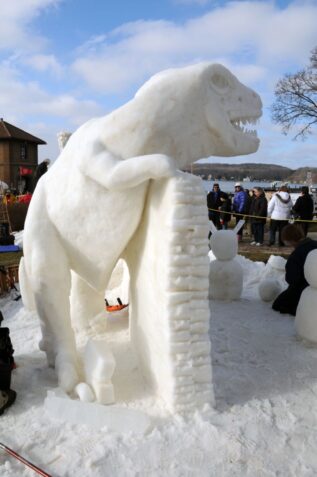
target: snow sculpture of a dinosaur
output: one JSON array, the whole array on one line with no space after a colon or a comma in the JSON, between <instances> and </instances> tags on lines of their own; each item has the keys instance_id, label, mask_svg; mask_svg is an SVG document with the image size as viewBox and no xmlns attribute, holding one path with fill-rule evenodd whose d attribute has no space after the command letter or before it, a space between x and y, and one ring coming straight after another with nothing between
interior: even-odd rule
<instances>
[{"instance_id":1,"label":"snow sculpture of a dinosaur","mask_svg":"<svg viewBox=\"0 0 317 477\"><path fill-rule=\"evenodd\" d=\"M178 69L171 69L156 75L143 85L132 100L107 116L89 121L78 129L70 138L58 159L38 183L27 214L24 233L24 258L21 262L20 277L23 302L29 309L35 307L40 318L43 337L42 348L46 351L49 363L56 366L60 386L68 392L79 382L76 346L70 316L71 270L102 296L115 265L138 227L143 212L150 180L173 176L177 168L181 168L201 158L211 156L232 156L254 153L260 144L255 131L247 131L242 124L255 122L261 115L261 100L255 92L242 84L222 65L205 63Z\"/></svg>"}]
</instances>

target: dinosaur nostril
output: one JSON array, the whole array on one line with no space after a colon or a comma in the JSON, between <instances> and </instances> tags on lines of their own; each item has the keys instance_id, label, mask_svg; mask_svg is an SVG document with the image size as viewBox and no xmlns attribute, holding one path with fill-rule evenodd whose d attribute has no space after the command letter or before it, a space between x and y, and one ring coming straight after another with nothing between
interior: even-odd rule
<instances>
[{"instance_id":1,"label":"dinosaur nostril","mask_svg":"<svg viewBox=\"0 0 317 477\"><path fill-rule=\"evenodd\" d=\"M242 97L240 95L238 98L239 103L240 102L242 102Z\"/></svg>"}]
</instances>

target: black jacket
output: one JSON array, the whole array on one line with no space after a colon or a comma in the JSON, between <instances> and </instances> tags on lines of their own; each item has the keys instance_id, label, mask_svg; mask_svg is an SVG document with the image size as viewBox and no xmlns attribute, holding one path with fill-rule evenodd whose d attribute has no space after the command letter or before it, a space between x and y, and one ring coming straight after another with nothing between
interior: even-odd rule
<instances>
[{"instance_id":1,"label":"black jacket","mask_svg":"<svg viewBox=\"0 0 317 477\"><path fill-rule=\"evenodd\" d=\"M224 222L230 222L231 218L231 214L228 213L231 212L232 205L231 203L231 199L227 194L223 192L222 194L223 194L221 198L221 203L220 210L224 213L220 213L220 219Z\"/></svg>"},{"instance_id":2,"label":"black jacket","mask_svg":"<svg viewBox=\"0 0 317 477\"><path fill-rule=\"evenodd\" d=\"M300 196L296 201L295 205L293 207L293 211L303 220L312 220L313 216L313 211L314 207L313 200L309 194L305 194L305 195Z\"/></svg>"},{"instance_id":3,"label":"black jacket","mask_svg":"<svg viewBox=\"0 0 317 477\"><path fill-rule=\"evenodd\" d=\"M44 161L38 165L35 172L34 183L34 188L36 187L37 183L42 175L44 175L48 170L48 166L46 162Z\"/></svg>"},{"instance_id":4,"label":"black jacket","mask_svg":"<svg viewBox=\"0 0 317 477\"><path fill-rule=\"evenodd\" d=\"M306 280L304 274L304 266L308 253L317 248L317 241L308 238L304 238L291 254L288 259L286 265L286 273L285 277L286 281L290 286L278 296L272 306L273 309L282 313L288 313L295 316L298 304L302 291L309 285Z\"/></svg>"},{"instance_id":5,"label":"black jacket","mask_svg":"<svg viewBox=\"0 0 317 477\"><path fill-rule=\"evenodd\" d=\"M207 207L213 209L219 209L219 208L222 204L221 198L226 198L227 196L227 194L219 189L219 191L218 192L212 191L208 192L207 197Z\"/></svg>"},{"instance_id":6,"label":"black jacket","mask_svg":"<svg viewBox=\"0 0 317 477\"><path fill-rule=\"evenodd\" d=\"M251 222L254 223L264 223L266 222L267 212L267 207L268 203L266 198L264 194L259 195L261 196L255 197L253 198L250 207L249 214L252 215L259 217L263 217L263 219L259 218L252 218L251 216Z\"/></svg>"}]
</instances>

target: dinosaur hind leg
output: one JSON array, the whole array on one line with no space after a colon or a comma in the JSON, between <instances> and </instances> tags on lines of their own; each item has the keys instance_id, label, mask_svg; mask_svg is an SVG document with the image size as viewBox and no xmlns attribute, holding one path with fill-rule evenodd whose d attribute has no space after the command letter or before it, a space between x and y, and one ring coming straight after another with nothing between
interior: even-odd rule
<instances>
[{"instance_id":1,"label":"dinosaur hind leg","mask_svg":"<svg viewBox=\"0 0 317 477\"><path fill-rule=\"evenodd\" d=\"M39 346L46 352L49 365L55 364L58 377L59 385L67 392L72 390L79 380L78 376L77 353L74 333L71 325L69 300L71 279L69 263L65 251L58 238L52 226L41 228L32 246L30 265L30 275L36 308L40 319L43 338Z\"/></svg>"}]
</instances>

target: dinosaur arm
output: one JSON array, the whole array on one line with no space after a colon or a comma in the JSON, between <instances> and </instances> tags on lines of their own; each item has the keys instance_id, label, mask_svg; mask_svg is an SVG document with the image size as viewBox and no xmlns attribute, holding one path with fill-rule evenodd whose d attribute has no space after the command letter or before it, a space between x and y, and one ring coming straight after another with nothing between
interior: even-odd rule
<instances>
[{"instance_id":1,"label":"dinosaur arm","mask_svg":"<svg viewBox=\"0 0 317 477\"><path fill-rule=\"evenodd\" d=\"M82 155L79 161L79 168L83 174L87 176L109 190L117 190L121 189L132 188L150 179L157 179L165 177L169 177L175 174L176 168L173 159L163 154L154 154L138 156L123 160L117 158L103 147L102 143L94 144L92 153L88 155Z\"/></svg>"}]
</instances>

